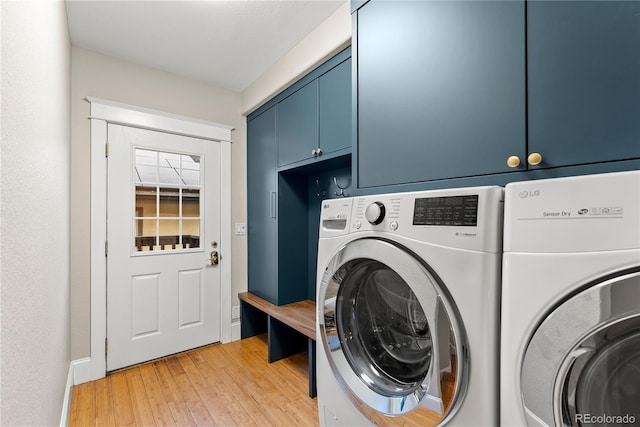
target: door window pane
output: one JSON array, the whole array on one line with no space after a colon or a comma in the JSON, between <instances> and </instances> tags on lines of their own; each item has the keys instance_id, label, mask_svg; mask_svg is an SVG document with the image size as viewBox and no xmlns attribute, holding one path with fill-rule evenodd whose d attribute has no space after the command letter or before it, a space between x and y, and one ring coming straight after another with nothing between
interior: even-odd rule
<instances>
[{"instance_id":1,"label":"door window pane","mask_svg":"<svg viewBox=\"0 0 640 427\"><path fill-rule=\"evenodd\" d=\"M134 232L134 252L157 252L196 248L200 248L201 198L201 187L200 156L141 149L135 149L135 170L134 179L135 193Z\"/></svg>"},{"instance_id":2,"label":"door window pane","mask_svg":"<svg viewBox=\"0 0 640 427\"><path fill-rule=\"evenodd\" d=\"M159 204L160 216L163 217L180 217L180 194L178 188L160 188Z\"/></svg>"},{"instance_id":3,"label":"door window pane","mask_svg":"<svg viewBox=\"0 0 640 427\"><path fill-rule=\"evenodd\" d=\"M145 217L157 217L157 187L150 187L136 186L136 199L135 203L136 207L136 217L140 218Z\"/></svg>"},{"instance_id":4,"label":"door window pane","mask_svg":"<svg viewBox=\"0 0 640 427\"><path fill-rule=\"evenodd\" d=\"M191 248L200 248L199 240L200 241L200 220L182 220L182 234L183 244L187 245Z\"/></svg>"},{"instance_id":5,"label":"door window pane","mask_svg":"<svg viewBox=\"0 0 640 427\"><path fill-rule=\"evenodd\" d=\"M184 189L182 193L182 206L183 210L182 215L184 217L200 217L200 189Z\"/></svg>"}]
</instances>

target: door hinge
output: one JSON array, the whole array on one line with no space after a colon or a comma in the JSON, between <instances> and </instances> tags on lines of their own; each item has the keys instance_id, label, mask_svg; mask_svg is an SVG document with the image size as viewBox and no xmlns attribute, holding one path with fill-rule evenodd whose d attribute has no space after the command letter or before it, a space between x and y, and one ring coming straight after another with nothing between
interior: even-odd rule
<instances>
[{"instance_id":1,"label":"door hinge","mask_svg":"<svg viewBox=\"0 0 640 427\"><path fill-rule=\"evenodd\" d=\"M105 145L105 157L108 157L109 155L109 145L107 142Z\"/></svg>"},{"instance_id":2,"label":"door hinge","mask_svg":"<svg viewBox=\"0 0 640 427\"><path fill-rule=\"evenodd\" d=\"M108 354L108 338L105 338L105 355Z\"/></svg>"},{"instance_id":3,"label":"door hinge","mask_svg":"<svg viewBox=\"0 0 640 427\"><path fill-rule=\"evenodd\" d=\"M109 255L108 254L108 241L105 241L105 245L104 248L105 252L105 256Z\"/></svg>"}]
</instances>

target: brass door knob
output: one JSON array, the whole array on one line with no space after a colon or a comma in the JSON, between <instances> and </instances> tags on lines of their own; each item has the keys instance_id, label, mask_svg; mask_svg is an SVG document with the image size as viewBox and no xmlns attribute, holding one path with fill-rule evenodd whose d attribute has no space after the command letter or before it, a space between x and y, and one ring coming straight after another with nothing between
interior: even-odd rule
<instances>
[{"instance_id":1,"label":"brass door knob","mask_svg":"<svg viewBox=\"0 0 640 427\"><path fill-rule=\"evenodd\" d=\"M507 160L507 165L512 168L514 168L518 167L521 163L519 156L510 156Z\"/></svg>"},{"instance_id":2,"label":"brass door knob","mask_svg":"<svg viewBox=\"0 0 640 427\"><path fill-rule=\"evenodd\" d=\"M541 164L543 159L541 154L539 153L532 153L527 157L528 164L533 166Z\"/></svg>"}]
</instances>

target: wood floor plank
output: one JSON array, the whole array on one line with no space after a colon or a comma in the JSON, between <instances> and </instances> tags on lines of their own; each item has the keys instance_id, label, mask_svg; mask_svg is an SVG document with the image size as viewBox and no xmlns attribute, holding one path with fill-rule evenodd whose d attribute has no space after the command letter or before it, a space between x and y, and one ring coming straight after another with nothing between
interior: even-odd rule
<instances>
[{"instance_id":1,"label":"wood floor plank","mask_svg":"<svg viewBox=\"0 0 640 427\"><path fill-rule=\"evenodd\" d=\"M145 385L159 381L153 363L147 363L139 367L139 371Z\"/></svg>"},{"instance_id":2,"label":"wood floor plank","mask_svg":"<svg viewBox=\"0 0 640 427\"><path fill-rule=\"evenodd\" d=\"M182 426L195 426L196 423L188 407L180 394L176 384L164 360L160 360L153 363L156 372L160 383L162 392L167 402L173 417L177 425Z\"/></svg>"},{"instance_id":3,"label":"wood floor plank","mask_svg":"<svg viewBox=\"0 0 640 427\"><path fill-rule=\"evenodd\" d=\"M111 426L115 425L115 410L113 400L113 395L111 385L111 383L107 377L95 381L95 393L96 397L95 399L96 403L95 424L97 426Z\"/></svg>"},{"instance_id":4,"label":"wood floor plank","mask_svg":"<svg viewBox=\"0 0 640 427\"><path fill-rule=\"evenodd\" d=\"M116 425L123 426L128 426L134 424L135 421L131 401L129 388L126 374L122 372L118 372L109 376L113 395L114 413Z\"/></svg>"},{"instance_id":5,"label":"wood floor plank","mask_svg":"<svg viewBox=\"0 0 640 427\"><path fill-rule=\"evenodd\" d=\"M76 414L75 418L77 425L81 426L94 425L96 416L95 407L95 382L91 382L76 386L74 388L78 395Z\"/></svg>"},{"instance_id":6,"label":"wood floor plank","mask_svg":"<svg viewBox=\"0 0 640 427\"><path fill-rule=\"evenodd\" d=\"M155 421L143 381L141 375L131 375L127 379L131 396L131 402L136 425L146 426L155 425Z\"/></svg>"},{"instance_id":7,"label":"wood floor plank","mask_svg":"<svg viewBox=\"0 0 640 427\"><path fill-rule=\"evenodd\" d=\"M225 344L216 344L114 373L101 380L75 386L72 395L69 426L109 425L136 426L156 425L163 426L241 426L251 427L288 426L314 426L318 424L317 399L308 398L307 367L308 359L305 352L273 363L267 363L267 343L265 335Z\"/></svg>"},{"instance_id":8,"label":"wood floor plank","mask_svg":"<svg viewBox=\"0 0 640 427\"><path fill-rule=\"evenodd\" d=\"M158 381L145 384L145 389L149 402L151 412L157 426L173 426L178 425L166 400L162 391L162 384Z\"/></svg>"},{"instance_id":9,"label":"wood floor plank","mask_svg":"<svg viewBox=\"0 0 640 427\"><path fill-rule=\"evenodd\" d=\"M173 377L177 385L179 392L183 397L187 406L197 425L209 425L211 426L218 425L211 416L201 398L194 388L186 373L179 375Z\"/></svg>"}]
</instances>

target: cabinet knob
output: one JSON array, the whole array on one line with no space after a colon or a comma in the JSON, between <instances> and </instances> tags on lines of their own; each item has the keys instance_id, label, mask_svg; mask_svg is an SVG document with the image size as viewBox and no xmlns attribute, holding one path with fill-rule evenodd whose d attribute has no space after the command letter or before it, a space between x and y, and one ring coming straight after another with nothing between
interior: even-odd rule
<instances>
[{"instance_id":1,"label":"cabinet knob","mask_svg":"<svg viewBox=\"0 0 640 427\"><path fill-rule=\"evenodd\" d=\"M316 156L318 154L316 149L312 149L312 155Z\"/></svg>"},{"instance_id":2,"label":"cabinet knob","mask_svg":"<svg viewBox=\"0 0 640 427\"><path fill-rule=\"evenodd\" d=\"M528 164L533 166L541 164L543 159L541 154L539 153L532 153L527 157Z\"/></svg>"},{"instance_id":3,"label":"cabinet knob","mask_svg":"<svg viewBox=\"0 0 640 427\"><path fill-rule=\"evenodd\" d=\"M318 155L322 155L323 154L323 150L321 148L317 148L316 151L316 152Z\"/></svg>"},{"instance_id":4,"label":"cabinet knob","mask_svg":"<svg viewBox=\"0 0 640 427\"><path fill-rule=\"evenodd\" d=\"M519 156L510 156L507 160L507 165L512 168L514 168L518 167L521 163Z\"/></svg>"}]
</instances>

